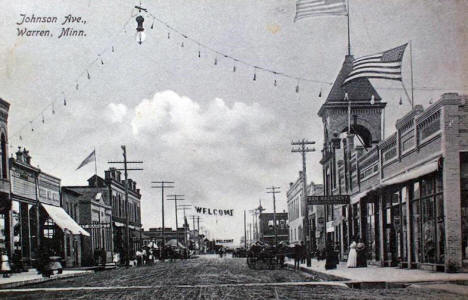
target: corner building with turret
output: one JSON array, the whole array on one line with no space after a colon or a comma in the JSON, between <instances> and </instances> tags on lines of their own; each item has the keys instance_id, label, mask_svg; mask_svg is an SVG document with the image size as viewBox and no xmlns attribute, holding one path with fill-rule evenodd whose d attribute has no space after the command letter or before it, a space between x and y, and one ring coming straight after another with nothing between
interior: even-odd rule
<instances>
[{"instance_id":1,"label":"corner building with turret","mask_svg":"<svg viewBox=\"0 0 468 300\"><path fill-rule=\"evenodd\" d=\"M382 120L386 104L366 77L357 79L343 86L343 81L352 69L353 56L348 54L326 100L318 112L323 124L324 136L321 161L325 196L340 195L350 195L349 204L324 205L326 229L326 241L333 243L338 247L341 259L346 261L351 241L360 239L365 243L368 263L385 267L422 268L448 272L466 270L468 263L468 111L467 96L454 93L441 94L440 99L425 109L418 104L396 122L394 130L384 137Z\"/></svg>"}]
</instances>

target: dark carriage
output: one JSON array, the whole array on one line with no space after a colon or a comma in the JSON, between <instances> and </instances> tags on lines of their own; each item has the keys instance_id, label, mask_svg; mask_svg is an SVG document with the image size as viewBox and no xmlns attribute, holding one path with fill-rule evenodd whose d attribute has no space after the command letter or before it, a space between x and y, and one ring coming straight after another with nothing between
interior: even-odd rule
<instances>
[{"instance_id":1,"label":"dark carriage","mask_svg":"<svg viewBox=\"0 0 468 300\"><path fill-rule=\"evenodd\" d=\"M251 246L247 254L247 264L249 268L259 270L272 270L279 269L284 267L284 258L289 254L288 251L290 248L285 246L281 244L276 247L265 244L262 244L257 242L257 243Z\"/></svg>"}]
</instances>

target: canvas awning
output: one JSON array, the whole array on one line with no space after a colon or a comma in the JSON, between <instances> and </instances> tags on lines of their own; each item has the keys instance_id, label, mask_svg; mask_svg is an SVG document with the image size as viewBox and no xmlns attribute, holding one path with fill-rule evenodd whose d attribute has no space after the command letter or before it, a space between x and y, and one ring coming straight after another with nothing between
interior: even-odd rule
<instances>
[{"instance_id":1,"label":"canvas awning","mask_svg":"<svg viewBox=\"0 0 468 300\"><path fill-rule=\"evenodd\" d=\"M55 223L58 226L63 230L69 231L73 234L81 234L85 236L89 236L91 235L80 226L67 214L63 208L46 204L41 203L42 206L46 211L49 216Z\"/></svg>"},{"instance_id":2,"label":"canvas awning","mask_svg":"<svg viewBox=\"0 0 468 300\"><path fill-rule=\"evenodd\" d=\"M390 179L383 182L384 187L385 186L392 185L402 183L410 180L415 179L433 172L437 171L439 163L437 158L422 165L405 172Z\"/></svg>"},{"instance_id":3,"label":"canvas awning","mask_svg":"<svg viewBox=\"0 0 468 300\"><path fill-rule=\"evenodd\" d=\"M371 190L372 189L367 189L369 190L366 190L355 195L353 195L352 194L350 203L353 204L354 204L360 201L360 199L366 196Z\"/></svg>"},{"instance_id":4,"label":"canvas awning","mask_svg":"<svg viewBox=\"0 0 468 300\"><path fill-rule=\"evenodd\" d=\"M172 239L170 240L165 243L167 245L165 246L177 247L181 248L185 248L186 247L175 239Z\"/></svg>"}]
</instances>

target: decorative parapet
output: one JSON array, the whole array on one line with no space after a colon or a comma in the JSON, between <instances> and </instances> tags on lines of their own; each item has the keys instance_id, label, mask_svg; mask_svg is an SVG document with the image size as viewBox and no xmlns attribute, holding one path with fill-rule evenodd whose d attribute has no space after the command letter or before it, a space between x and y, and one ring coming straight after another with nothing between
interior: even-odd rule
<instances>
[{"instance_id":1,"label":"decorative parapet","mask_svg":"<svg viewBox=\"0 0 468 300\"><path fill-rule=\"evenodd\" d=\"M410 123L414 121L414 117L420 114L424 111L423 107L420 105L416 105L413 109L401 118L397 120L395 125L397 130L399 130L403 132L411 128L409 123Z\"/></svg>"},{"instance_id":2,"label":"decorative parapet","mask_svg":"<svg viewBox=\"0 0 468 300\"><path fill-rule=\"evenodd\" d=\"M397 157L397 134L395 133L389 137L385 140L380 143L379 146L381 150L382 154L383 164L387 163L391 161Z\"/></svg>"},{"instance_id":3,"label":"decorative parapet","mask_svg":"<svg viewBox=\"0 0 468 300\"><path fill-rule=\"evenodd\" d=\"M369 151L359 158L358 162L360 171L359 178L361 181L378 173L379 169L379 147L374 147L369 150Z\"/></svg>"}]
</instances>

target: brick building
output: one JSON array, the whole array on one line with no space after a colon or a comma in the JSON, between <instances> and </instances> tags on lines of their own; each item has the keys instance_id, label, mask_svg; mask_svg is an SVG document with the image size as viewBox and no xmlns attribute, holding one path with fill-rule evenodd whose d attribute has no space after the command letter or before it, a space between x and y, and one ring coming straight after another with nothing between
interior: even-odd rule
<instances>
[{"instance_id":1,"label":"brick building","mask_svg":"<svg viewBox=\"0 0 468 300\"><path fill-rule=\"evenodd\" d=\"M41 252L47 252L51 255L57 255L64 259L66 267L76 265L80 258L75 255L80 253L73 250L74 241L81 239L80 235L89 236L88 232L78 225L61 206L60 189L61 179L46 173L37 167L32 166L32 160L28 150L17 149L16 156L9 159L9 163L11 179L11 227L10 231L13 250L11 256L13 262L25 269L31 267L38 258Z\"/></svg>"},{"instance_id":2,"label":"brick building","mask_svg":"<svg viewBox=\"0 0 468 300\"><path fill-rule=\"evenodd\" d=\"M381 116L385 105L368 80L363 77L343 87L342 82L351 69L353 57L348 55L325 103L318 111L324 126L324 143L321 162L323 169L325 195L350 195L350 204L324 206L328 240L334 241L340 245L342 259L346 258L351 239L360 238L367 244L369 262L383 266L398 266L406 268L428 268L444 271L460 270L467 258L468 180L468 108L466 104L467 97L451 93L443 94L440 99L426 109L416 106L396 122L394 133L382 140ZM351 106L351 123L348 129L347 106ZM349 103L344 94L348 94Z\"/></svg>"},{"instance_id":3,"label":"brick building","mask_svg":"<svg viewBox=\"0 0 468 300\"><path fill-rule=\"evenodd\" d=\"M128 212L129 224L130 255L133 255L142 245L142 235L140 203L141 195L135 181L128 179L128 205L126 209L125 204L125 181L121 176L121 172L114 168L109 168L105 173L105 178L95 175L89 178L87 186L68 186L67 188L81 194L79 202L80 204L80 223L83 227L88 229L91 235L90 239L86 241L83 247L83 258L87 264L92 264L95 249L105 249L107 256L107 261L110 261L116 252L122 256L125 252L126 230L126 215Z\"/></svg>"},{"instance_id":4,"label":"brick building","mask_svg":"<svg viewBox=\"0 0 468 300\"><path fill-rule=\"evenodd\" d=\"M273 213L263 213L265 212L259 214L258 220L259 224L259 240L266 243L271 245L275 245L275 236L274 217ZM284 212L279 212L281 213L276 213L276 223L277 243L284 242L289 242L289 234L288 217L288 213Z\"/></svg>"},{"instance_id":5,"label":"brick building","mask_svg":"<svg viewBox=\"0 0 468 300\"><path fill-rule=\"evenodd\" d=\"M297 243L303 241L305 242L303 229L304 225L305 218L304 217L307 212L306 208L308 208L304 202L303 193L303 182L302 171L299 171L299 175L297 181L289 183L289 189L287 192L287 199L289 223L289 243ZM315 184L312 181L307 187L308 191L307 195L314 195L317 193L323 193L323 186ZM316 210L314 207L314 215ZM311 240L311 236L307 239Z\"/></svg>"}]
</instances>

